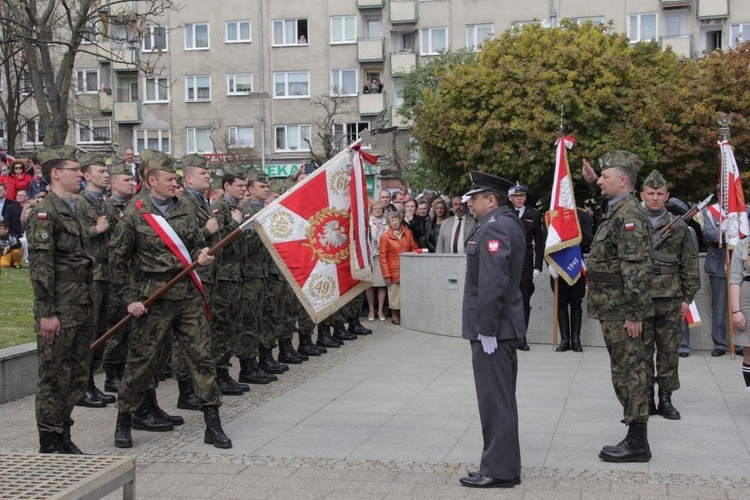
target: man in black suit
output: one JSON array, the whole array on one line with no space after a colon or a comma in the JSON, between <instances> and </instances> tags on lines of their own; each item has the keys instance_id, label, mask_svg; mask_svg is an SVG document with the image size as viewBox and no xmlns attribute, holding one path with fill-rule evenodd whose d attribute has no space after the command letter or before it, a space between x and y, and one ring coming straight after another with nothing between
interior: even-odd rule
<instances>
[{"instance_id":1,"label":"man in black suit","mask_svg":"<svg viewBox=\"0 0 750 500\"><path fill-rule=\"evenodd\" d=\"M534 282L543 269L545 237L541 217L538 211L525 205L527 194L526 186L517 183L507 191L511 207L522 222L525 229L525 239L526 243L522 277L520 286L524 305L524 318L527 329L528 327L531 307L530 300L535 290ZM529 347L525 337L519 343L518 349L528 351Z\"/></svg>"},{"instance_id":2,"label":"man in black suit","mask_svg":"<svg viewBox=\"0 0 750 500\"><path fill-rule=\"evenodd\" d=\"M507 193L512 183L502 178L475 171L471 171L472 188L464 197L472 208L477 224L467 240L465 250L467 263L462 316L462 336L471 342L473 369L484 445L479 470L460 479L461 485L478 488L502 487L511 488L520 483L521 466L517 406L515 395L517 374L517 344L526 334L523 311L523 301L519 287L523 267L525 238L523 225L507 205Z\"/></svg>"},{"instance_id":3,"label":"man in black suit","mask_svg":"<svg viewBox=\"0 0 750 500\"><path fill-rule=\"evenodd\" d=\"M10 228L10 233L14 235L15 237L20 238L23 233L23 228L20 217L21 216L22 208L20 204L6 198L7 189L5 184L0 184L0 220L8 221Z\"/></svg>"}]
</instances>

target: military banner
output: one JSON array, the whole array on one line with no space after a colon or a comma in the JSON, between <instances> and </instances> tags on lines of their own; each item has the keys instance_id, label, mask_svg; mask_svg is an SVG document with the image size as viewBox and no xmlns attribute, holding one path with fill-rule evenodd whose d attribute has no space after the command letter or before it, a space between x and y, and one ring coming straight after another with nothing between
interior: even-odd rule
<instances>
[{"instance_id":1,"label":"military banner","mask_svg":"<svg viewBox=\"0 0 750 500\"><path fill-rule=\"evenodd\" d=\"M726 139L718 142L721 153L721 207L726 220L724 235L727 245L730 250L743 238L750 234L750 230L740 175L732 147ZM722 244L720 231L719 245Z\"/></svg>"},{"instance_id":2,"label":"military banner","mask_svg":"<svg viewBox=\"0 0 750 500\"><path fill-rule=\"evenodd\" d=\"M372 275L372 258L369 247L367 201L364 171L364 160L374 163L377 159L359 150L359 141L341 152L257 214L254 219L254 227L314 323L318 323L337 310L371 285Z\"/></svg>"}]
</instances>

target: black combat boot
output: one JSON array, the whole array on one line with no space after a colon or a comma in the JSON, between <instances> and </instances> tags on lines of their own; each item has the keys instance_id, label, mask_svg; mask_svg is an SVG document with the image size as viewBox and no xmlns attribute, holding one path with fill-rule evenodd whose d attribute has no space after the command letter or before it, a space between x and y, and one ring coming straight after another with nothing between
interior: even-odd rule
<instances>
[{"instance_id":1,"label":"black combat boot","mask_svg":"<svg viewBox=\"0 0 750 500\"><path fill-rule=\"evenodd\" d=\"M59 454L67 454L63 444L63 436L59 433L39 430L39 438L40 446L39 453L48 454L56 453Z\"/></svg>"},{"instance_id":2,"label":"black combat boot","mask_svg":"<svg viewBox=\"0 0 750 500\"><path fill-rule=\"evenodd\" d=\"M318 347L331 348L338 348L344 343L333 338L331 335L331 329L330 325L325 325L321 323L317 326L318 335L316 344Z\"/></svg>"},{"instance_id":3,"label":"black combat boot","mask_svg":"<svg viewBox=\"0 0 750 500\"><path fill-rule=\"evenodd\" d=\"M317 346L312 342L312 334L307 334L299 333L299 343L297 348L298 352L304 354L308 356L319 356L327 352L326 348Z\"/></svg>"},{"instance_id":4,"label":"black combat boot","mask_svg":"<svg viewBox=\"0 0 750 500\"><path fill-rule=\"evenodd\" d=\"M655 392L653 386L649 386L647 389L647 399L649 415L657 415L657 408L655 402Z\"/></svg>"},{"instance_id":5,"label":"black combat boot","mask_svg":"<svg viewBox=\"0 0 750 500\"><path fill-rule=\"evenodd\" d=\"M289 370L288 365L279 363L273 358L273 348L265 347L261 345L259 348L259 367L266 372L274 374L281 374Z\"/></svg>"},{"instance_id":6,"label":"black combat boot","mask_svg":"<svg viewBox=\"0 0 750 500\"><path fill-rule=\"evenodd\" d=\"M301 364L303 361L302 357L300 357L294 348L292 342L291 338L285 339L279 339L279 352L278 359L280 362L292 364Z\"/></svg>"},{"instance_id":7,"label":"black combat boot","mask_svg":"<svg viewBox=\"0 0 750 500\"><path fill-rule=\"evenodd\" d=\"M131 433L132 425L132 415L125 412L119 412L117 418L114 439L114 446L118 448L131 448L133 445Z\"/></svg>"},{"instance_id":8,"label":"black combat boot","mask_svg":"<svg viewBox=\"0 0 750 500\"><path fill-rule=\"evenodd\" d=\"M94 385L92 385L92 390L91 388L92 393L96 395L99 399L103 400L107 404L112 404L116 402L116 397L110 394L106 394L100 390ZM93 384L93 379L91 383Z\"/></svg>"},{"instance_id":9,"label":"black combat boot","mask_svg":"<svg viewBox=\"0 0 750 500\"><path fill-rule=\"evenodd\" d=\"M85 391L83 396L75 405L90 408L103 408L107 406L107 402L102 399L99 395L94 384L93 373L90 373Z\"/></svg>"},{"instance_id":10,"label":"black combat boot","mask_svg":"<svg viewBox=\"0 0 750 500\"><path fill-rule=\"evenodd\" d=\"M206 427L204 438L204 444L213 444L216 448L227 449L232 448L232 441L227 437L222 428L219 413L219 408L216 406L207 406L203 408Z\"/></svg>"},{"instance_id":11,"label":"black combat boot","mask_svg":"<svg viewBox=\"0 0 750 500\"><path fill-rule=\"evenodd\" d=\"M660 387L658 391L659 403L655 413L661 414L664 418L672 420L677 420L681 418L679 411L672 405L671 398L672 393ZM652 390L652 398L653 396L653 387Z\"/></svg>"},{"instance_id":12,"label":"black combat boot","mask_svg":"<svg viewBox=\"0 0 750 500\"><path fill-rule=\"evenodd\" d=\"M170 415L166 413L163 409L159 407L156 395L155 389L148 389L146 392L146 399L157 416L162 420L169 422L174 426L179 426L184 424L184 420L183 417L176 415Z\"/></svg>"},{"instance_id":13,"label":"black combat boot","mask_svg":"<svg viewBox=\"0 0 750 500\"><path fill-rule=\"evenodd\" d=\"M360 321L358 316L354 316L350 318L349 317L348 322L349 327L348 329L349 333L356 335L367 335L372 334L372 330L367 328L362 325Z\"/></svg>"},{"instance_id":14,"label":"black combat boot","mask_svg":"<svg viewBox=\"0 0 750 500\"><path fill-rule=\"evenodd\" d=\"M62 445L65 453L70 454L83 455L84 453L72 442L71 437L71 429L72 423L66 422L63 427L62 440Z\"/></svg>"},{"instance_id":15,"label":"black combat boot","mask_svg":"<svg viewBox=\"0 0 750 500\"><path fill-rule=\"evenodd\" d=\"M621 442L616 445L612 445L604 446L598 457L607 462L615 462L619 463L630 462L648 462L652 456L647 439L647 422L632 422L628 427L628 432L625 438Z\"/></svg>"},{"instance_id":16,"label":"black combat boot","mask_svg":"<svg viewBox=\"0 0 750 500\"><path fill-rule=\"evenodd\" d=\"M171 364L171 362L165 366L163 371L162 372L159 377L160 381L163 381L170 378L173 378L173 374Z\"/></svg>"},{"instance_id":17,"label":"black combat boot","mask_svg":"<svg viewBox=\"0 0 750 500\"><path fill-rule=\"evenodd\" d=\"M349 341L358 339L357 335L348 332L344 323L340 321L335 321L333 324L333 337L338 340L343 341Z\"/></svg>"},{"instance_id":18,"label":"black combat boot","mask_svg":"<svg viewBox=\"0 0 750 500\"><path fill-rule=\"evenodd\" d=\"M583 351L580 339L582 322L582 310L571 310L570 314L571 330L571 349L575 352L581 352Z\"/></svg>"},{"instance_id":19,"label":"black combat boot","mask_svg":"<svg viewBox=\"0 0 750 500\"><path fill-rule=\"evenodd\" d=\"M191 379L178 381L179 395L177 402L177 407L180 409L200 411L202 402L195 394Z\"/></svg>"},{"instance_id":20,"label":"black combat boot","mask_svg":"<svg viewBox=\"0 0 750 500\"><path fill-rule=\"evenodd\" d=\"M104 366L106 376L104 384L104 389L106 392L117 393L122 380L122 375L124 371L124 366L120 365L113 365L109 366Z\"/></svg>"},{"instance_id":21,"label":"black combat boot","mask_svg":"<svg viewBox=\"0 0 750 500\"><path fill-rule=\"evenodd\" d=\"M570 325L569 316L567 308L558 308L558 323L560 330L561 340L556 349L556 351L560 352L564 352L570 350L571 346L570 333Z\"/></svg>"},{"instance_id":22,"label":"black combat boot","mask_svg":"<svg viewBox=\"0 0 750 500\"><path fill-rule=\"evenodd\" d=\"M148 396L146 395L142 404L141 405L132 417L132 428L152 432L163 432L175 430L171 422L161 419L152 407L149 400Z\"/></svg>"},{"instance_id":23,"label":"black combat boot","mask_svg":"<svg viewBox=\"0 0 750 500\"><path fill-rule=\"evenodd\" d=\"M239 358L240 362L240 370L238 380L241 382L252 384L267 384L279 380L276 376L266 372L259 367L255 357L245 357Z\"/></svg>"},{"instance_id":24,"label":"black combat boot","mask_svg":"<svg viewBox=\"0 0 750 500\"><path fill-rule=\"evenodd\" d=\"M234 396L239 395L243 395L245 391L240 387L238 383L231 378L227 368L222 368L216 367L216 382L223 395L230 395Z\"/></svg>"}]
</instances>

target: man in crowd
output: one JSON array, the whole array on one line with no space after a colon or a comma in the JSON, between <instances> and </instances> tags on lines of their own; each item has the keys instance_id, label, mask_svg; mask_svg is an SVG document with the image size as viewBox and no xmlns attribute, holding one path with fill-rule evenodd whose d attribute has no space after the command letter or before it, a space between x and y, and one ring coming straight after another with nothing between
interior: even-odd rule
<instances>
[{"instance_id":1,"label":"man in crowd","mask_svg":"<svg viewBox=\"0 0 750 500\"><path fill-rule=\"evenodd\" d=\"M709 276L711 291L711 310L712 314L711 333L714 346L711 356L717 357L725 354L728 349L727 320L728 316L727 305L727 283L726 270L729 263L725 262L726 242L720 248L719 243L720 233L725 230L726 213L721 207L721 185L716 186L716 203L704 209L702 214L703 224L703 236L708 248L704 264L704 270Z\"/></svg>"},{"instance_id":2,"label":"man in crowd","mask_svg":"<svg viewBox=\"0 0 750 500\"><path fill-rule=\"evenodd\" d=\"M21 221L21 215L22 209L21 205L16 202L11 200L6 197L7 192L7 188L5 184L0 183L0 220L8 221L10 233L18 239L23 233L23 227Z\"/></svg>"},{"instance_id":3,"label":"man in crowd","mask_svg":"<svg viewBox=\"0 0 750 500\"><path fill-rule=\"evenodd\" d=\"M140 165L134 161L134 149L129 147L125 149L123 158L122 163L129 169L134 185L138 185L142 180L141 178Z\"/></svg>"},{"instance_id":4,"label":"man in crowd","mask_svg":"<svg viewBox=\"0 0 750 500\"><path fill-rule=\"evenodd\" d=\"M473 217L467 214L468 208L466 204L461 202L461 196L455 196L452 200L452 209L454 216L445 221L441 226L436 246L436 253L464 253L465 243L466 239L473 229L476 223Z\"/></svg>"},{"instance_id":5,"label":"man in crowd","mask_svg":"<svg viewBox=\"0 0 750 500\"><path fill-rule=\"evenodd\" d=\"M681 222L652 253L654 268L651 280L651 293L653 300L653 315L644 320L643 333L646 359L649 414L659 414L668 419L675 420L680 418L680 414L671 401L672 393L680 387L678 372L679 357L678 348L682 336L681 321L700 286L700 279L698 259L687 224ZM666 209L666 203L669 198L667 182L657 170L653 170L643 183L641 195L646 213L656 235L672 222L674 218ZM659 403L657 408L654 399L654 381L658 384ZM656 366L654 369L654 355L656 355Z\"/></svg>"},{"instance_id":6,"label":"man in crowd","mask_svg":"<svg viewBox=\"0 0 750 500\"><path fill-rule=\"evenodd\" d=\"M520 483L521 465L516 395L516 384L518 363L516 350L518 342L526 333L523 312L523 301L519 287L523 268L525 235L523 224L508 208L507 194L512 182L497 176L471 171L472 186L467 196L477 223L475 230L469 235L466 245L467 258L463 305L462 336L471 342L472 361L483 439L483 448L479 471L460 479L461 485L478 488L511 488Z\"/></svg>"},{"instance_id":7,"label":"man in crowd","mask_svg":"<svg viewBox=\"0 0 750 500\"><path fill-rule=\"evenodd\" d=\"M509 189L508 194L512 209L521 220L524 226L526 234L526 250L521 281L521 291L524 302L524 316L527 329L529 324L531 306L530 301L535 290L534 281L541 274L544 258L544 248L545 240L541 217L538 211L525 205L527 197L527 187L518 183ZM529 347L525 337L519 343L518 349L528 351Z\"/></svg>"},{"instance_id":8,"label":"man in crowd","mask_svg":"<svg viewBox=\"0 0 750 500\"><path fill-rule=\"evenodd\" d=\"M651 255L653 229L644 211L633 196L637 174L643 164L641 158L629 151L611 151L600 159L602 171L597 183L609 204L594 238L587 263L589 284L588 301L588 317L599 319L606 346L610 356L612 382L617 396L623 407L625 424L629 427L627 436L617 445L603 447L598 457L608 462L648 462L651 457L647 436L648 407L646 401L647 383L646 356L643 337L643 321L653 314L650 291L654 268ZM586 162L583 169L585 179L590 166Z\"/></svg>"}]
</instances>

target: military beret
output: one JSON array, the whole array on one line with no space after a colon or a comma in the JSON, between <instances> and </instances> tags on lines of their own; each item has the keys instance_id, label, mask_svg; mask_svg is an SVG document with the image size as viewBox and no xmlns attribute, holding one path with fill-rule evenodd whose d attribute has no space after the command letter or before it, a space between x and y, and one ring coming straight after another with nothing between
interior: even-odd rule
<instances>
[{"instance_id":1,"label":"military beret","mask_svg":"<svg viewBox=\"0 0 750 500\"><path fill-rule=\"evenodd\" d=\"M623 168L632 171L636 176L644 164L644 161L636 154L628 151L620 150L616 150L608 152L599 159L600 167L602 171L611 168Z\"/></svg>"},{"instance_id":2,"label":"military beret","mask_svg":"<svg viewBox=\"0 0 750 500\"><path fill-rule=\"evenodd\" d=\"M130 166L126 165L122 163L117 163L119 164L114 164L109 167L110 176L123 175L132 176L132 172Z\"/></svg>"},{"instance_id":3,"label":"military beret","mask_svg":"<svg viewBox=\"0 0 750 500\"><path fill-rule=\"evenodd\" d=\"M248 182L259 181L259 182L268 183L269 179L267 174L259 170L255 169L249 169L245 176Z\"/></svg>"},{"instance_id":4,"label":"military beret","mask_svg":"<svg viewBox=\"0 0 750 500\"><path fill-rule=\"evenodd\" d=\"M514 184L510 181L501 177L477 171L470 171L470 177L472 184L470 191L464 194L462 198L462 202L465 203L475 194L488 191L506 194Z\"/></svg>"},{"instance_id":5,"label":"military beret","mask_svg":"<svg viewBox=\"0 0 750 500\"><path fill-rule=\"evenodd\" d=\"M644 187L648 187L654 189L659 189L667 185L667 182L658 170L654 169L644 181L643 184Z\"/></svg>"},{"instance_id":6,"label":"military beret","mask_svg":"<svg viewBox=\"0 0 750 500\"><path fill-rule=\"evenodd\" d=\"M192 167L207 168L208 159L204 155L194 153L183 156L180 161L183 168L188 167Z\"/></svg>"},{"instance_id":7,"label":"military beret","mask_svg":"<svg viewBox=\"0 0 750 500\"><path fill-rule=\"evenodd\" d=\"M509 196L514 195L524 195L528 192L526 186L520 184L520 182L517 182L515 186L511 186L508 190L508 194Z\"/></svg>"},{"instance_id":8,"label":"military beret","mask_svg":"<svg viewBox=\"0 0 750 500\"><path fill-rule=\"evenodd\" d=\"M174 169L175 160L169 155L160 151L145 149L140 151L140 156L142 161L141 166L144 173L146 173L152 170L163 170L171 173L175 173L175 167Z\"/></svg>"},{"instance_id":9,"label":"military beret","mask_svg":"<svg viewBox=\"0 0 750 500\"><path fill-rule=\"evenodd\" d=\"M103 156L99 154L91 153L86 153L79 156L78 163L82 168L87 166L94 165L99 165L106 166L106 162Z\"/></svg>"},{"instance_id":10,"label":"military beret","mask_svg":"<svg viewBox=\"0 0 750 500\"><path fill-rule=\"evenodd\" d=\"M63 147L52 148L48 148L38 151L36 155L39 164L44 164L50 161L57 160L67 160L77 162L79 157L82 153L78 148L71 146L61 146Z\"/></svg>"}]
</instances>

